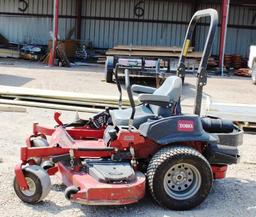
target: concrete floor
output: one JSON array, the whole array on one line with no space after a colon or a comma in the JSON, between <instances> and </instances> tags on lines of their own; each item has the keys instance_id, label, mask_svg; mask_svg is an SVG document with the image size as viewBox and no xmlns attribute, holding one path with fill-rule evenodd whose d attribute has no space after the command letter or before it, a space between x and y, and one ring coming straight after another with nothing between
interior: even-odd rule
<instances>
[{"instance_id":1,"label":"concrete floor","mask_svg":"<svg viewBox=\"0 0 256 217\"><path fill-rule=\"evenodd\" d=\"M214 182L213 189L205 202L198 207L192 210L184 212L176 212L164 209L156 205L149 195L139 203L133 205L116 207L94 206L84 206L76 204L72 204L64 198L63 192L64 188L57 178L52 178L52 190L44 202L34 206L25 204L18 199L13 191L12 184L14 173L13 169L15 165L19 160L19 148L24 145L26 137L31 134L33 122L39 122L45 125L53 126L54 122L52 117L54 110L28 108L26 113L12 113L0 112L0 126L2 130L0 137L0 214L5 217L16 216L32 217L37 216L59 216L63 217L78 216L96 217L145 216L160 216L164 217L169 216L175 217L186 216L210 216L214 217L219 216L231 217L236 216L256 216L256 166L255 155L256 151L255 140L255 135L247 134L244 135L244 143L240 148L242 156L241 161L238 165L233 165L229 168L226 179ZM23 61L0 60L0 85L8 85L22 87L29 87L53 90L62 90L69 91L111 95L118 94L115 84L106 84L104 81L103 66L76 67L67 69L63 68L49 68L37 63L30 63ZM215 101L237 103L256 104L256 86L252 85L250 79L237 77L209 77L208 84L205 88L205 93L209 94ZM195 77L189 76L186 80L183 99L186 104L193 104L193 96L195 92ZM74 112L63 112L64 121L71 121L74 117ZM87 117L89 114L81 114L82 117Z\"/></svg>"}]
</instances>

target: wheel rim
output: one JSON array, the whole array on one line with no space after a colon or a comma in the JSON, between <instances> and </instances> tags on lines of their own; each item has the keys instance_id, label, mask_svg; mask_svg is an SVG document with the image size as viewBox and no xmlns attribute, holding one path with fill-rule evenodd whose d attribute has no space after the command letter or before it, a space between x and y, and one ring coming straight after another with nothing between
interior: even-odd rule
<instances>
[{"instance_id":1,"label":"wheel rim","mask_svg":"<svg viewBox=\"0 0 256 217\"><path fill-rule=\"evenodd\" d=\"M35 194L36 190L36 185L35 183L31 178L27 177L25 178L29 188L26 190L21 190L24 195L29 196L33 196Z\"/></svg>"},{"instance_id":2,"label":"wheel rim","mask_svg":"<svg viewBox=\"0 0 256 217\"><path fill-rule=\"evenodd\" d=\"M181 164L176 164L169 169L166 173L164 177L164 188L167 194L171 197L177 200L185 200L190 198L194 196L198 191L201 185L201 175L197 168L190 164L184 163L179 163Z\"/></svg>"}]
</instances>

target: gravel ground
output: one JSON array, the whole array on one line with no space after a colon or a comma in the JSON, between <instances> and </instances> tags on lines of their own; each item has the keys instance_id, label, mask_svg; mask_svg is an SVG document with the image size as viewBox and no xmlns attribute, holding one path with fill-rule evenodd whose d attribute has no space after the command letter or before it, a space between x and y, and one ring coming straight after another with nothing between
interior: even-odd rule
<instances>
[{"instance_id":1,"label":"gravel ground","mask_svg":"<svg viewBox=\"0 0 256 217\"><path fill-rule=\"evenodd\" d=\"M63 192L65 188L56 177L52 177L52 190L45 200L37 205L28 205L21 202L14 193L12 185L14 174L14 166L19 160L19 148L25 144L25 138L31 134L32 130L32 123L37 122L51 126L54 124L52 116L54 111L50 110L29 108L26 113L8 113L0 112L0 127L2 130L0 137L0 215L4 217L17 216L35 217L36 216L70 216L104 217L111 216L173 216L210 216L214 217L219 216L231 217L236 216L256 216L256 164L255 155L256 151L255 140L255 135L249 134L244 134L244 143L240 148L242 156L241 161L238 165L233 165L229 167L226 179L214 182L213 189L205 202L198 207L190 211L182 212L176 212L164 209L156 205L148 194L140 203L134 205L114 207L98 206L84 206L76 204L72 204L64 198ZM113 94L117 94L114 85L107 85L102 82L103 76L102 71L102 67L93 68L94 73L86 68L82 71L75 69L62 70L52 69L41 66L36 70L39 66L34 64L28 65L21 63L13 65L8 65L4 61L4 65L0 66L1 73L0 80L0 85L8 85L73 91L82 92ZM248 79L229 78L219 79L213 77L209 79L209 84L206 88L206 92L219 101L223 101L245 103L252 103L256 104L255 92L255 88ZM192 84L188 84L185 93L187 99L192 99L193 85L194 78L190 77L187 81ZM73 120L75 114L72 112L63 112L66 121ZM81 117L87 117L89 114L81 114Z\"/></svg>"}]
</instances>

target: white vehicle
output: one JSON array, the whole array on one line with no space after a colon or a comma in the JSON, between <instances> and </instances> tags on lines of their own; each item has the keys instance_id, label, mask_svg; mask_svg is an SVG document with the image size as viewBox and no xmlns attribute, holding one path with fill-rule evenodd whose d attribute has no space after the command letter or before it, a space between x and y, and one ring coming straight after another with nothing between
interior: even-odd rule
<instances>
[{"instance_id":1,"label":"white vehicle","mask_svg":"<svg viewBox=\"0 0 256 217\"><path fill-rule=\"evenodd\" d=\"M251 47L250 45L250 54L249 56L248 67L252 69L252 78L253 84L256 84L256 45L252 45Z\"/></svg>"}]
</instances>

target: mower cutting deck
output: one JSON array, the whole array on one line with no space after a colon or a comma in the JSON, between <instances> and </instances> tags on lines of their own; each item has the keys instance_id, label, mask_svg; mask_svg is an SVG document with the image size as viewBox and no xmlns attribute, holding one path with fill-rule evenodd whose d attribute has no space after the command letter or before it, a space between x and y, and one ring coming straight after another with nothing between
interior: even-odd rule
<instances>
[{"instance_id":1,"label":"mower cutting deck","mask_svg":"<svg viewBox=\"0 0 256 217\"><path fill-rule=\"evenodd\" d=\"M78 119L74 122L69 124L62 124L59 113L55 113L54 117L57 124L56 128L47 128L34 123L33 135L28 138L26 147L21 148L21 161L15 168L14 189L17 195L22 201L33 204L37 203L45 198L50 190L51 183L49 177L53 175L59 175L66 187L65 196L69 201L90 205L121 205L135 203L144 197L146 183L153 198L160 205L176 210L183 210L190 209L202 203L211 190L213 179L219 179L224 178L229 164L238 163L239 157L238 146L242 144L243 132L231 122L211 117L200 117L202 90L207 81L206 67L216 27L218 23L217 11L211 9L199 11L193 16L188 29L178 69L177 76L168 77L158 89L136 85L130 86L129 71L125 71L125 81L131 108L122 110L122 93L117 72L116 77L120 97L119 110L107 110L87 120ZM197 93L195 107L195 114L189 115L182 114L180 103L182 88L182 82L185 78L184 62L196 24L199 19L208 16L212 19L198 74ZM142 104L136 107L133 98L133 92L141 93L138 98Z\"/></svg>"}]
</instances>

